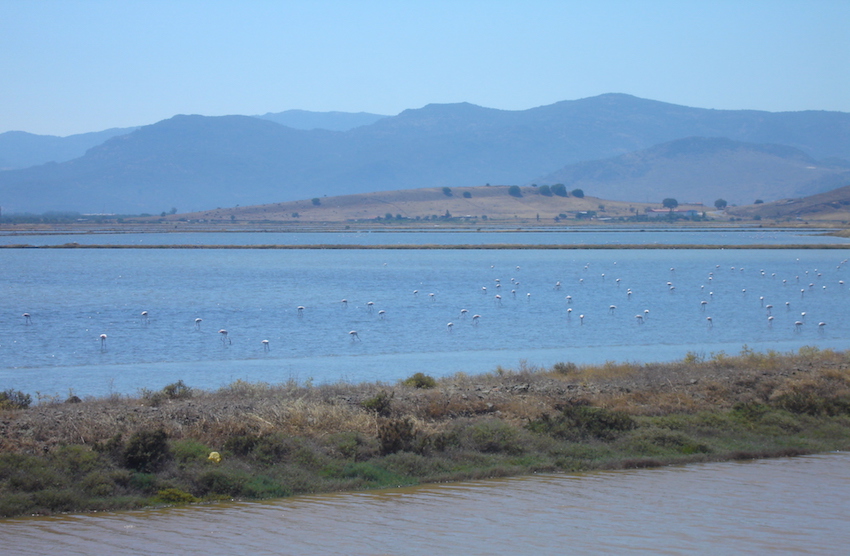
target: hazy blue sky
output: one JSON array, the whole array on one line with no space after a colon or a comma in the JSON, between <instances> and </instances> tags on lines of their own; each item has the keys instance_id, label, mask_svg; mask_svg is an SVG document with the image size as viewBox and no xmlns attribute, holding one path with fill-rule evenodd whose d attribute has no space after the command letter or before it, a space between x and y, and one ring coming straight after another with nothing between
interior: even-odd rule
<instances>
[{"instance_id":1,"label":"hazy blue sky","mask_svg":"<svg viewBox=\"0 0 850 556\"><path fill-rule=\"evenodd\" d=\"M467 102L499 109L523 109L615 91L694 107L780 111L809 109L850 111L850 0L570 1L523 0L519 1L259 1L243 3L216 1L74 1L0 0L0 132L14 130L61 135L151 123L182 113L213 115L277 112L295 108L319 111L363 111L390 115L431 103Z\"/></svg>"}]
</instances>

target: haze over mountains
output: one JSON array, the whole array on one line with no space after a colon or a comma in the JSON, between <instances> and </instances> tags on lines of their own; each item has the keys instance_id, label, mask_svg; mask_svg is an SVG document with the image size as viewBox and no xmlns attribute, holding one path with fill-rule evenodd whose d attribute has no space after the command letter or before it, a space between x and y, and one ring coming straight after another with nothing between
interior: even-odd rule
<instances>
[{"instance_id":1,"label":"haze over mountains","mask_svg":"<svg viewBox=\"0 0 850 556\"><path fill-rule=\"evenodd\" d=\"M712 204L720 196L733 205L817 193L850 184L850 113L815 111L780 113L689 108L616 93L518 111L497 110L466 104L430 105L391 116L332 113L310 118L310 113L295 111L259 116L178 116L110 138L71 160L0 172L0 204L6 212L62 210L120 213L158 213L175 207L181 212L387 190L496 184L563 183L597 197L645 202L669 197ZM3 146L7 133L0 135L0 160L9 156Z\"/></svg>"}]
</instances>

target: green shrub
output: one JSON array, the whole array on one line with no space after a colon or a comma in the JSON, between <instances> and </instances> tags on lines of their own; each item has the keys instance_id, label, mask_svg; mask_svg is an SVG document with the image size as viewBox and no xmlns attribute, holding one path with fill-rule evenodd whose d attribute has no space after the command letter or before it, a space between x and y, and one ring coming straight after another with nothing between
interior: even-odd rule
<instances>
[{"instance_id":1,"label":"green shrub","mask_svg":"<svg viewBox=\"0 0 850 556\"><path fill-rule=\"evenodd\" d=\"M401 382L408 387L421 388L434 388L437 384L436 380L432 377L420 372L418 372Z\"/></svg>"},{"instance_id":2,"label":"green shrub","mask_svg":"<svg viewBox=\"0 0 850 556\"><path fill-rule=\"evenodd\" d=\"M165 386L162 390L163 395L169 399L188 399L192 397L193 393L192 389L186 385L181 379L175 383L170 384Z\"/></svg>"},{"instance_id":3,"label":"green shrub","mask_svg":"<svg viewBox=\"0 0 850 556\"><path fill-rule=\"evenodd\" d=\"M387 417L391 414L391 401L394 395L383 390L374 396L363 401L361 406L370 411L374 411L378 416ZM410 377L409 381L414 377Z\"/></svg>"},{"instance_id":4,"label":"green shrub","mask_svg":"<svg viewBox=\"0 0 850 556\"><path fill-rule=\"evenodd\" d=\"M177 488L167 488L158 491L156 495L153 499L154 503L169 504L189 504L198 502L200 500L191 494Z\"/></svg>"},{"instance_id":5,"label":"green shrub","mask_svg":"<svg viewBox=\"0 0 850 556\"><path fill-rule=\"evenodd\" d=\"M8 389L7 390L0 392L0 409L26 409L31 405L32 401L31 395L16 390Z\"/></svg>"},{"instance_id":6,"label":"green shrub","mask_svg":"<svg viewBox=\"0 0 850 556\"><path fill-rule=\"evenodd\" d=\"M172 443L171 447L171 451L175 460L181 464L185 464L193 462L202 462L207 461L209 455L212 450L206 445L194 439L183 439Z\"/></svg>"},{"instance_id":7,"label":"green shrub","mask_svg":"<svg viewBox=\"0 0 850 556\"><path fill-rule=\"evenodd\" d=\"M255 448L259 440L259 437L255 435L239 435L230 437L225 441L224 450L228 453L238 456L246 456Z\"/></svg>"},{"instance_id":8,"label":"green shrub","mask_svg":"<svg viewBox=\"0 0 850 556\"><path fill-rule=\"evenodd\" d=\"M139 431L130 437L123 452L123 460L125 467L142 472L154 472L160 469L170 459L171 455L167 440L167 435L163 429L152 431Z\"/></svg>"},{"instance_id":9,"label":"green shrub","mask_svg":"<svg viewBox=\"0 0 850 556\"><path fill-rule=\"evenodd\" d=\"M489 419L471 425L463 430L460 435L463 443L468 447L481 452L490 453L504 453L512 455L519 455L527 450L522 438L521 431L505 422L497 419Z\"/></svg>"},{"instance_id":10,"label":"green shrub","mask_svg":"<svg viewBox=\"0 0 850 556\"><path fill-rule=\"evenodd\" d=\"M589 438L594 438L602 440L611 440L615 438L621 433L637 427L635 421L628 415L624 413L586 405L567 405L554 418L546 414L528 423L527 428L531 431L550 435L555 437L574 441Z\"/></svg>"},{"instance_id":11,"label":"green shrub","mask_svg":"<svg viewBox=\"0 0 850 556\"><path fill-rule=\"evenodd\" d=\"M197 477L195 482L199 492L211 495L225 495L230 497L234 497L242 495L244 487L250 480L250 476L244 472L230 468L220 467L203 472Z\"/></svg>"}]
</instances>

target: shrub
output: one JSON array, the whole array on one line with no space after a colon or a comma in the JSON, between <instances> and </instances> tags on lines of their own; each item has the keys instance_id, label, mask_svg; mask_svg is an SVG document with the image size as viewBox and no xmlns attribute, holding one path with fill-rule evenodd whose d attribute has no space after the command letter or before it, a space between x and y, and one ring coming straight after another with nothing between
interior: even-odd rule
<instances>
[{"instance_id":1,"label":"shrub","mask_svg":"<svg viewBox=\"0 0 850 556\"><path fill-rule=\"evenodd\" d=\"M452 192L450 188L448 187L443 187L442 190L443 194L450 197L452 196Z\"/></svg>"},{"instance_id":2,"label":"shrub","mask_svg":"<svg viewBox=\"0 0 850 556\"><path fill-rule=\"evenodd\" d=\"M155 503L168 504L186 504L195 503L200 500L191 494L176 488L167 488L165 489L159 490L153 500Z\"/></svg>"},{"instance_id":3,"label":"shrub","mask_svg":"<svg viewBox=\"0 0 850 556\"><path fill-rule=\"evenodd\" d=\"M515 197L522 197L522 193L520 187L515 185L508 187L508 194Z\"/></svg>"},{"instance_id":4,"label":"shrub","mask_svg":"<svg viewBox=\"0 0 850 556\"><path fill-rule=\"evenodd\" d=\"M562 375L566 375L575 374L578 370L577 364L570 362L565 363L563 362L558 362L553 366L552 370L557 374Z\"/></svg>"},{"instance_id":5,"label":"shrub","mask_svg":"<svg viewBox=\"0 0 850 556\"><path fill-rule=\"evenodd\" d=\"M195 462L202 462L207 460L211 449L206 445L194 439L184 439L172 443L172 453L174 457L179 463L184 464Z\"/></svg>"},{"instance_id":6,"label":"shrub","mask_svg":"<svg viewBox=\"0 0 850 556\"><path fill-rule=\"evenodd\" d=\"M379 422L378 429L378 437L381 447L381 454L386 455L401 451L410 451L413 447L416 437L413 421L406 417L402 419L383 419Z\"/></svg>"},{"instance_id":7,"label":"shrub","mask_svg":"<svg viewBox=\"0 0 850 556\"><path fill-rule=\"evenodd\" d=\"M183 380L179 380L178 382L167 385L162 390L163 395L169 399L187 399L192 397L193 393L191 388L184 384Z\"/></svg>"},{"instance_id":8,"label":"shrub","mask_svg":"<svg viewBox=\"0 0 850 556\"><path fill-rule=\"evenodd\" d=\"M202 473L196 478L196 485L199 491L204 494L220 495L224 495L232 497L240 496L243 492L244 486L250 481L250 476L243 472L237 470L226 468L215 468Z\"/></svg>"},{"instance_id":9,"label":"shrub","mask_svg":"<svg viewBox=\"0 0 850 556\"><path fill-rule=\"evenodd\" d=\"M434 388L437 384L436 380L432 377L420 372L418 372L401 382L406 386L417 388Z\"/></svg>"},{"instance_id":10,"label":"shrub","mask_svg":"<svg viewBox=\"0 0 850 556\"><path fill-rule=\"evenodd\" d=\"M552 191L549 185L542 185L538 188L538 192L540 195L547 196L552 196Z\"/></svg>"},{"instance_id":11,"label":"shrub","mask_svg":"<svg viewBox=\"0 0 850 556\"><path fill-rule=\"evenodd\" d=\"M462 195L463 197L468 199L472 197L472 196L471 192L467 191L464 191Z\"/></svg>"},{"instance_id":12,"label":"shrub","mask_svg":"<svg viewBox=\"0 0 850 556\"><path fill-rule=\"evenodd\" d=\"M615 438L621 433L636 428L636 423L630 416L622 412L609 410L602 408L576 404L565 406L557 416L551 417L547 414L542 415L537 419L529 422L527 428L535 432L546 434L559 438L571 440L581 440L589 437L604 440L611 440Z\"/></svg>"},{"instance_id":13,"label":"shrub","mask_svg":"<svg viewBox=\"0 0 850 556\"><path fill-rule=\"evenodd\" d=\"M31 405L32 401L31 395L16 390L8 389L7 390L0 392L0 409L26 409Z\"/></svg>"},{"instance_id":14,"label":"shrub","mask_svg":"<svg viewBox=\"0 0 850 556\"><path fill-rule=\"evenodd\" d=\"M123 452L123 460L125 467L142 472L154 472L158 470L170 459L171 455L167 441L167 435L163 429L152 431L139 431L130 437Z\"/></svg>"},{"instance_id":15,"label":"shrub","mask_svg":"<svg viewBox=\"0 0 850 556\"><path fill-rule=\"evenodd\" d=\"M585 195L582 189L575 189L571 191L571 195L577 198L583 198Z\"/></svg>"},{"instance_id":16,"label":"shrub","mask_svg":"<svg viewBox=\"0 0 850 556\"><path fill-rule=\"evenodd\" d=\"M394 394L390 394L383 390L374 396L365 400L361 403L362 407L370 411L374 411L378 416L387 417L391 414L391 401Z\"/></svg>"},{"instance_id":17,"label":"shrub","mask_svg":"<svg viewBox=\"0 0 850 556\"><path fill-rule=\"evenodd\" d=\"M504 453L515 455L522 454L525 450L519 430L499 419L489 419L471 425L460 432L462 443L475 450L487 453Z\"/></svg>"}]
</instances>

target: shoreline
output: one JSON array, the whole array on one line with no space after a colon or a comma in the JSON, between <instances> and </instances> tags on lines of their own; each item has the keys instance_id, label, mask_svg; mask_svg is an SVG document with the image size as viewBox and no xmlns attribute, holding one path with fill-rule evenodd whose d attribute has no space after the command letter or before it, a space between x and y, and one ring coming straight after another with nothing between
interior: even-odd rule
<instances>
[{"instance_id":1,"label":"shoreline","mask_svg":"<svg viewBox=\"0 0 850 556\"><path fill-rule=\"evenodd\" d=\"M9 389L0 413L0 517L120 509L231 499L251 500L312 493L357 490L534 473L653 467L663 465L798 455L850 449L850 353L806 347L790 353L756 353L745 347L739 355L713 354L709 359L694 353L672 363L606 363L598 366L558 363L548 368L524 366L471 376L460 373L437 380L421 373L396 383L301 385L294 381L275 385L239 381L214 391L196 390L179 381L157 391L143 390L140 395L47 401L32 406ZM222 457L220 462L208 459L214 451Z\"/></svg>"}]
</instances>

